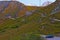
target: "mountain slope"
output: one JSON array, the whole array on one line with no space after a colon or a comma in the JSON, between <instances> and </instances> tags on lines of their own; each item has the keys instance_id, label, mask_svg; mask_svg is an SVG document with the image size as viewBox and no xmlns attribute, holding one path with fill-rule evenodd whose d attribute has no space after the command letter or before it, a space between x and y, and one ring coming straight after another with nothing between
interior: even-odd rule
<instances>
[{"instance_id":1,"label":"mountain slope","mask_svg":"<svg viewBox=\"0 0 60 40\"><path fill-rule=\"evenodd\" d=\"M59 0L52 4L48 6L45 7L31 7L31 6L25 6L25 5L21 4L19 2L10 2L8 7L3 11L0 12L0 17L2 18L0 19L0 38L1 40L5 40L5 39L8 40L9 38L10 40L17 40L18 39L18 40L22 40L20 38L24 38L22 36L24 36L24 35L36 34L36 35L40 35L40 34L53 34L53 35L57 35L60 34L59 32L60 32L60 21L57 21L60 20L60 14L59 13L60 13L60 9L59 8L60 8L60 6L59 6ZM21 6L24 8L20 9L21 8ZM5 17L6 14L8 15ZM55 19L58 19L58 20L55 20ZM15 16L17 14L17 16ZM13 18L12 20L11 18ZM17 13L15 14L15 13ZM5 38L3 39L3 38ZM18 5L17 4L18 4ZM16 11L17 11L17 12ZM15 16L15 17L14 17Z\"/></svg>"}]
</instances>

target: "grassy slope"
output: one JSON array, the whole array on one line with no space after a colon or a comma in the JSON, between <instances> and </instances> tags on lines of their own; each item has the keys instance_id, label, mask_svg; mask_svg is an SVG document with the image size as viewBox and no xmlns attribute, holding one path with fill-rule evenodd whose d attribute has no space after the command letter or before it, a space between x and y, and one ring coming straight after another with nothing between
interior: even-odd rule
<instances>
[{"instance_id":1,"label":"grassy slope","mask_svg":"<svg viewBox=\"0 0 60 40\"><path fill-rule=\"evenodd\" d=\"M49 19L51 17L53 17L53 15L48 14L50 13L50 11L56 6L53 4L51 5L50 5L46 7L42 8L37 8L39 7L36 8L32 7L28 7L24 8L24 11L22 15L24 15L22 17L15 19L17 20L8 19L2 20L2 23L0 23L0 31L1 29L0 34L1 34L0 37L1 40L5 40L6 38L6 40L10 39L11 40L19 40L21 36L21 35L26 34L55 34L56 32L60 32L59 29L60 31L60 26L59 28L60 24L59 22L55 22L54 24L51 23ZM24 16L25 12L26 11L30 11L31 10L37 10L37 11L36 11L30 16L26 17ZM41 18L41 12L42 11L42 12L47 13L47 17L43 18L42 16ZM54 15L55 17L60 18L60 16L56 16L59 15L60 15L60 14L56 14ZM42 30L41 26L45 26L46 27ZM40 22L39 20L41 19L43 21ZM19 12L19 14L22 14L20 12ZM21 21L24 20L26 21ZM40 12L39 10L41 10ZM37 12L38 10L39 12ZM7 12L8 12L8 11L7 10ZM4 13L5 13L5 12L4 11ZM55 25L56 25L56 26L55 27ZM18 35L19 35L19 36L18 37ZM19 16L20 16L20 15L19 15ZM3 39L3 38L4 38L4 39Z\"/></svg>"}]
</instances>

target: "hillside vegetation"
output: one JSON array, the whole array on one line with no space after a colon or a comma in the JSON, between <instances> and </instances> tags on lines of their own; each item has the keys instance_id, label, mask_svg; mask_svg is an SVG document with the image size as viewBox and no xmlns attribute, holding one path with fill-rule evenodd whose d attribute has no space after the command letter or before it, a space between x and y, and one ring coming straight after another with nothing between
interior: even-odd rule
<instances>
[{"instance_id":1,"label":"hillside vegetation","mask_svg":"<svg viewBox=\"0 0 60 40\"><path fill-rule=\"evenodd\" d=\"M1 10L0 10L0 38L1 40L5 40L6 39L6 40L32 40L32 37L34 37L35 38L35 36L38 37L36 40L41 40L39 39L39 36L37 36L42 34L52 34L55 35L60 33L60 21L59 20L60 20L60 9L59 9L60 8L59 1L56 1L55 3L51 4L52 5L46 6L46 7L35 7L33 6L32 8L31 6L26 6L23 4L18 2L0 2L0 6L1 8L0 8ZM27 38L27 36L30 37L31 39ZM1 5L1 3L5 5ZM6 7L6 4L7 4L7 7ZM26 37L27 39L24 39ZM32 34L33 36L31 36ZM8 4L7 4L8 3ZM33 34L34 34L34 35ZM33 40L34 40L34 39Z\"/></svg>"}]
</instances>

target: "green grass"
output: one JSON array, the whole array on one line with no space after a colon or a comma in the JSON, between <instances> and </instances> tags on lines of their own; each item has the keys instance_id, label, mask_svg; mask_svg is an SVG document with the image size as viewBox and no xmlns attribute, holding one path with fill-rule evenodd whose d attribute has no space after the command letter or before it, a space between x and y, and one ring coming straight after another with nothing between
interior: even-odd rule
<instances>
[{"instance_id":1,"label":"green grass","mask_svg":"<svg viewBox=\"0 0 60 40\"><path fill-rule=\"evenodd\" d=\"M60 11L58 14L50 15L51 10L55 7L53 5L51 9L51 5L50 7L48 6L44 8L37 8L37 12L36 10L32 15L28 16L18 17L20 18L15 18L15 20L10 19L6 19L3 23L4 24L0 24L0 33L4 33L2 34L4 35L8 34L9 36L8 37L11 39L9 40L40 40L40 36L37 35L39 34L51 34L55 35L56 32L60 32L60 22L57 22L57 21L53 23L52 24L49 18L55 17L59 19L60 19L60 13L59 15ZM41 13L46 13L48 15L45 17L41 17ZM45 26L43 30L42 31L42 26ZM11 13L13 14L12 17L14 14L15 12ZM17 8L16 11L18 10ZM11 38L9 37L10 36L11 36ZM33 33L33 34L32 35L32 33ZM12 36L12 34L13 34L13 35ZM25 35L26 34L28 35Z\"/></svg>"}]
</instances>

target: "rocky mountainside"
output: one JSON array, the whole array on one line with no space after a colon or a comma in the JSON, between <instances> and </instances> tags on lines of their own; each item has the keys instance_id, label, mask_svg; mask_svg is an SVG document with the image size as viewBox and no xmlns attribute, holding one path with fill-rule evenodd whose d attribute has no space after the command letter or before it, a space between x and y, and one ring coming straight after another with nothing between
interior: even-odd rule
<instances>
[{"instance_id":1,"label":"rocky mountainside","mask_svg":"<svg viewBox=\"0 0 60 40\"><path fill-rule=\"evenodd\" d=\"M6 2L8 1L2 2L0 2L0 39L3 40L25 40L25 36L27 39L30 34L34 34L38 36L38 35L43 34L48 34L57 35L57 37L60 33L60 1L58 0L57 1L53 3L48 6L44 7L37 7L31 6L33 7L29 6L25 6L24 4L14 1L12 1ZM29 40L28 38L27 40Z\"/></svg>"},{"instance_id":2,"label":"rocky mountainside","mask_svg":"<svg viewBox=\"0 0 60 40\"><path fill-rule=\"evenodd\" d=\"M20 17L24 15L25 15L25 13L31 9L32 11L33 9L33 7L29 8L27 7L23 4L19 2L13 1L0 1L0 16L3 16L0 18L4 18L10 16L14 18L15 17L19 17L20 15ZM34 6L34 8L35 8L35 7Z\"/></svg>"},{"instance_id":3,"label":"rocky mountainside","mask_svg":"<svg viewBox=\"0 0 60 40\"><path fill-rule=\"evenodd\" d=\"M2 18L8 17L9 16L14 17L15 16L16 18L18 14L19 14L20 10L24 10L24 5L21 3L14 1L0 1L0 16L2 16ZM20 15L21 15L21 14L20 13ZM13 15L13 16L12 16L12 15Z\"/></svg>"}]
</instances>

